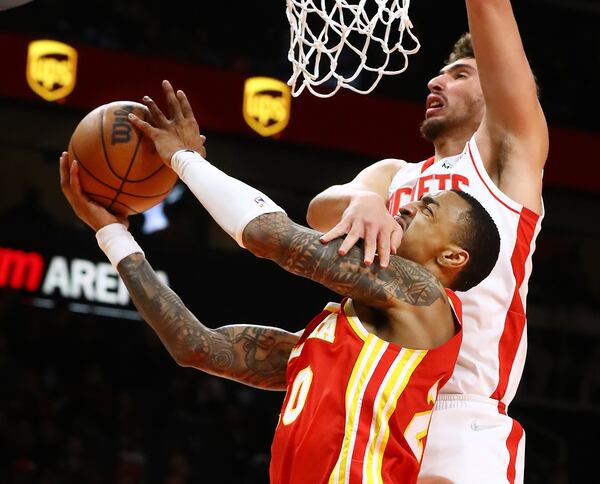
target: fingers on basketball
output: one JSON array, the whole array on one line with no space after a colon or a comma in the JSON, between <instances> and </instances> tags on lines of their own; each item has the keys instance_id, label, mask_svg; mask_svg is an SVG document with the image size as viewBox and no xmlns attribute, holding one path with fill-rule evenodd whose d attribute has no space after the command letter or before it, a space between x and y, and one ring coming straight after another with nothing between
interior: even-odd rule
<instances>
[{"instance_id":1,"label":"fingers on basketball","mask_svg":"<svg viewBox=\"0 0 600 484\"><path fill-rule=\"evenodd\" d=\"M82 197L82 192L78 175L78 165L76 160L71 161L70 176L70 184L73 191L78 197Z\"/></svg>"},{"instance_id":2,"label":"fingers on basketball","mask_svg":"<svg viewBox=\"0 0 600 484\"><path fill-rule=\"evenodd\" d=\"M128 116L129 121L138 129L148 136L153 139L156 132L156 129L149 123L141 119L133 113L129 113Z\"/></svg>"},{"instance_id":3,"label":"fingers on basketball","mask_svg":"<svg viewBox=\"0 0 600 484\"><path fill-rule=\"evenodd\" d=\"M166 126L169 122L164 114L157 105L153 99L148 96L144 96L143 101L149 111L150 115L156 126L161 127Z\"/></svg>"},{"instance_id":4,"label":"fingers on basketball","mask_svg":"<svg viewBox=\"0 0 600 484\"><path fill-rule=\"evenodd\" d=\"M79 175L81 190L89 200L105 208L113 214L130 215L142 213L165 199L177 181L177 174L166 168L154 142L162 128L155 128L147 113L151 110L147 105L129 101L116 101L98 107L91 111L82 119L73 132L69 144L69 158L78 160L80 166ZM138 123L127 116L131 112L135 113L139 119ZM168 120L166 127L170 128L171 124Z\"/></svg>"},{"instance_id":5,"label":"fingers on basketball","mask_svg":"<svg viewBox=\"0 0 600 484\"><path fill-rule=\"evenodd\" d=\"M61 188L66 195L65 191L69 185L69 180L70 178L69 173L68 156L67 152L62 152L59 163L59 171Z\"/></svg>"}]
</instances>

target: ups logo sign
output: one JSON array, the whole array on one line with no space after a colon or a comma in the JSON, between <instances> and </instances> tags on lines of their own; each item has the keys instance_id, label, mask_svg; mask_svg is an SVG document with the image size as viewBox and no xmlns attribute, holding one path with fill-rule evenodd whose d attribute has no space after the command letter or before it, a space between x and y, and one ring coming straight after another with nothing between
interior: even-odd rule
<instances>
[{"instance_id":1,"label":"ups logo sign","mask_svg":"<svg viewBox=\"0 0 600 484\"><path fill-rule=\"evenodd\" d=\"M291 99L291 95L289 86L283 82L275 79L264 77L254 77L246 80L244 90L243 113L244 119L251 128L263 136L270 136L282 131L287 125L290 119Z\"/></svg>"},{"instance_id":2,"label":"ups logo sign","mask_svg":"<svg viewBox=\"0 0 600 484\"><path fill-rule=\"evenodd\" d=\"M63 43L51 40L39 40L29 43L26 74L27 82L33 91L47 101L54 101L65 97L72 92L76 82L77 53L75 49Z\"/></svg>"}]
</instances>

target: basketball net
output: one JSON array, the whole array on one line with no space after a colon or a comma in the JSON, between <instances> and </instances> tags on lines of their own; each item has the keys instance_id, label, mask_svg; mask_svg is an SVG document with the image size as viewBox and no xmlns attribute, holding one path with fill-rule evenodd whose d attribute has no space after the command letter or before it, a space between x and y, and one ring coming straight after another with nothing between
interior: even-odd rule
<instances>
[{"instance_id":1,"label":"basketball net","mask_svg":"<svg viewBox=\"0 0 600 484\"><path fill-rule=\"evenodd\" d=\"M297 97L306 88L316 96L324 98L333 96L342 86L360 94L368 94L374 89L384 75L396 75L405 71L408 66L408 56L417 52L420 47L419 41L411 31L412 25L408 16L409 0L287 0L286 14L290 24L290 46L288 57L293 67L293 73L287 84L291 86L292 96ZM366 51L374 48L382 51L376 57L377 65L369 65ZM350 68L343 66L345 57L353 53L358 61ZM371 72L366 86L362 86L364 79L357 79L363 71ZM402 64L391 69L390 61L400 55ZM368 14L365 7L366 2L373 12ZM408 42L412 47L402 46Z\"/></svg>"}]
</instances>

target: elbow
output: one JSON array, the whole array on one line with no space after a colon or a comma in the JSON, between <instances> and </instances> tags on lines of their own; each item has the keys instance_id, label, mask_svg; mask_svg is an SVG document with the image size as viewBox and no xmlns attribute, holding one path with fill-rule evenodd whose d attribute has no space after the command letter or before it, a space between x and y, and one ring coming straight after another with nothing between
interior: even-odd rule
<instances>
[{"instance_id":1,"label":"elbow","mask_svg":"<svg viewBox=\"0 0 600 484\"><path fill-rule=\"evenodd\" d=\"M264 244L262 243L263 235L257 220L263 216L260 216L253 220L244 228L242 236L243 246L246 249L254 255L261 258L264 251Z\"/></svg>"},{"instance_id":2,"label":"elbow","mask_svg":"<svg viewBox=\"0 0 600 484\"><path fill-rule=\"evenodd\" d=\"M178 351L176 352L171 352L172 357L179 366L184 367L191 367L195 366L194 363L194 359L192 356L192 351Z\"/></svg>"},{"instance_id":3,"label":"elbow","mask_svg":"<svg viewBox=\"0 0 600 484\"><path fill-rule=\"evenodd\" d=\"M322 230L321 221L319 215L319 211L320 213L319 207L320 201L318 196L310 201L307 211L306 215L306 219L308 226L316 230Z\"/></svg>"},{"instance_id":4,"label":"elbow","mask_svg":"<svg viewBox=\"0 0 600 484\"><path fill-rule=\"evenodd\" d=\"M270 213L259 216L249 223L244 230L242 237L244 247L254 255L260 258L264 258L273 260L276 256L281 244L276 230L273 226L282 216L289 224L289 220L285 214L277 213Z\"/></svg>"},{"instance_id":5,"label":"elbow","mask_svg":"<svg viewBox=\"0 0 600 484\"><path fill-rule=\"evenodd\" d=\"M310 201L306 215L306 220L309 227L320 232L326 232L332 228L335 225L334 220L331 220L331 213L337 210L337 207L333 207L320 195L318 195Z\"/></svg>"},{"instance_id":6,"label":"elbow","mask_svg":"<svg viewBox=\"0 0 600 484\"><path fill-rule=\"evenodd\" d=\"M205 362L206 362L206 358L201 356L197 353L190 349L191 350L180 351L176 353L172 352L171 351L171 355L177 364L179 366L185 368L194 368L203 371L207 371L208 367Z\"/></svg>"},{"instance_id":7,"label":"elbow","mask_svg":"<svg viewBox=\"0 0 600 484\"><path fill-rule=\"evenodd\" d=\"M207 353L198 346L198 343L186 343L183 341L179 340L165 346L166 348L173 359L180 367L194 367L202 370L202 364L207 358Z\"/></svg>"},{"instance_id":8,"label":"elbow","mask_svg":"<svg viewBox=\"0 0 600 484\"><path fill-rule=\"evenodd\" d=\"M272 259L273 255L273 249L266 244L260 238L252 237L244 237L244 244L245 248L255 256L261 258Z\"/></svg>"}]
</instances>

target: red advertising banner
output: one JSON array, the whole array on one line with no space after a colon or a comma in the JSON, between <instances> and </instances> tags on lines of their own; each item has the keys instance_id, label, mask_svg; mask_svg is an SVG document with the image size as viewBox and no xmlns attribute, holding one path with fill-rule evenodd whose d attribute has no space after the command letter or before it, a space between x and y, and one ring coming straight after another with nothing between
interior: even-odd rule
<instances>
[{"instance_id":1,"label":"red advertising banner","mask_svg":"<svg viewBox=\"0 0 600 484\"><path fill-rule=\"evenodd\" d=\"M160 81L167 78L188 94L202 128L212 131L258 136L246 122L243 115L244 85L247 75L163 58L145 57L128 53L70 44L77 50L77 71L75 87L63 101L65 106L88 110L110 101L121 100L138 101L146 94L161 100ZM371 158L402 156L406 160L421 160L431 155L431 148L419 135L418 128L423 116L424 106L418 103L380 98L372 95L364 96L348 92L340 92L331 98L322 99L306 94L292 99L289 123L282 132L275 135L279 141L362 154ZM600 191L598 177L592 175L600 171L595 158L600 151L600 133L551 128L550 139L550 153L544 176L546 185L596 192ZM4 69L0 81L0 97L14 98L41 103L45 102L29 86L26 74L29 43L35 39L11 33L0 33L0 45Z\"/></svg>"}]
</instances>

